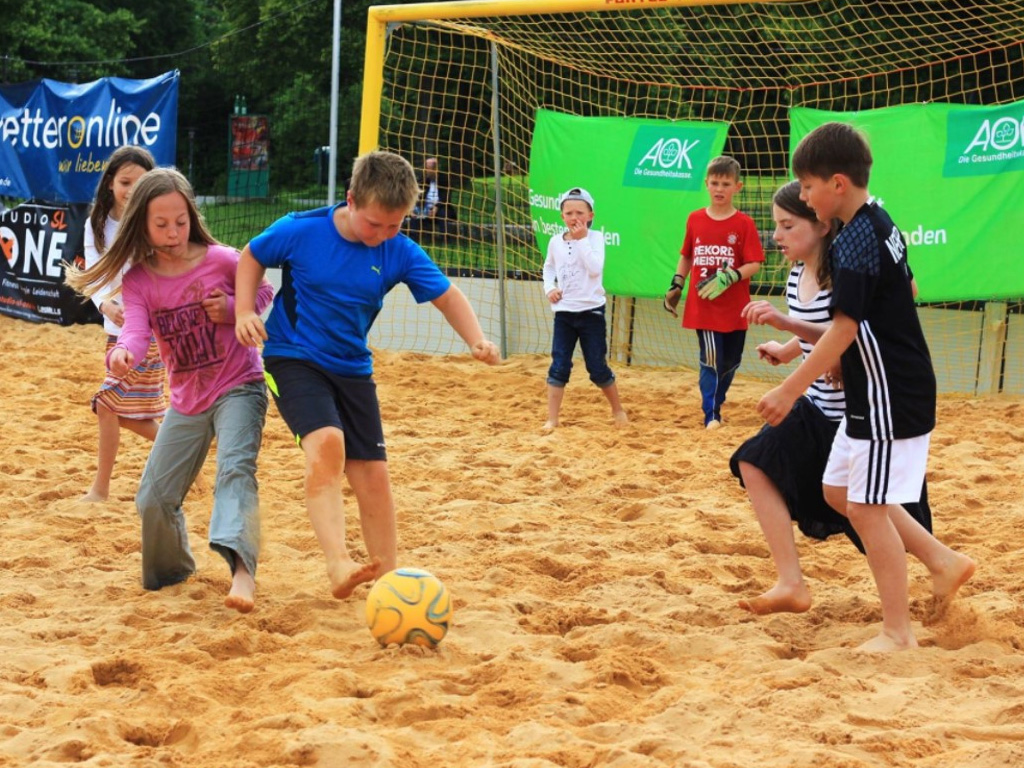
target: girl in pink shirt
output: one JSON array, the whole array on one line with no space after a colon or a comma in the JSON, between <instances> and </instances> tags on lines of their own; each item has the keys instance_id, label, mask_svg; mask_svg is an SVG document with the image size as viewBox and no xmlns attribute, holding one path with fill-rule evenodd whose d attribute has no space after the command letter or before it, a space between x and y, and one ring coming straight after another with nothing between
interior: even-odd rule
<instances>
[{"instance_id":1,"label":"girl in pink shirt","mask_svg":"<svg viewBox=\"0 0 1024 768\"><path fill-rule=\"evenodd\" d=\"M135 502L142 520L142 567L144 588L154 590L186 580L195 571L182 504L205 459L215 436L217 440L217 475L209 533L209 546L224 557L232 572L232 586L224 604L246 614L254 607L255 577L260 541L258 489L255 473L267 405L259 350L238 344L234 332L234 278L239 253L214 241L198 211L189 182L175 169L159 168L145 173L136 183L117 236L99 262L88 270L67 269L67 283L87 296L128 264L132 264L121 281L125 323L118 341L107 355L108 370L120 376L144 356L152 334L168 371L171 402L143 472ZM257 311L267 308L274 291L265 279L258 290Z\"/></svg>"}]
</instances>

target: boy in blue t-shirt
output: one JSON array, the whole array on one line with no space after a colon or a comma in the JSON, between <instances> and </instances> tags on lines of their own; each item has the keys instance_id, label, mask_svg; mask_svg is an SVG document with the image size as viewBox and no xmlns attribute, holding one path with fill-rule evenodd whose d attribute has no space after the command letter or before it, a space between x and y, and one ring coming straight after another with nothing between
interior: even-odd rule
<instances>
[{"instance_id":1,"label":"boy in blue t-shirt","mask_svg":"<svg viewBox=\"0 0 1024 768\"><path fill-rule=\"evenodd\" d=\"M862 541L881 601L883 626L879 635L859 647L867 651L893 651L917 646L909 611L906 550L926 564L933 581L933 594L937 601L948 601L974 572L975 562L940 543L900 505L918 501L924 481L930 437L935 424L936 383L928 348L917 316L904 240L886 212L870 197L867 187L872 158L867 142L853 127L836 122L819 126L801 141L792 157L793 171L801 185L801 197L823 222L838 217L845 225L829 248L833 279L832 324L797 369L759 401L758 410L773 427L782 420L809 385L841 359L847 411L838 429L823 479L824 496L831 506L847 516Z\"/></svg>"},{"instance_id":2,"label":"boy in blue t-shirt","mask_svg":"<svg viewBox=\"0 0 1024 768\"><path fill-rule=\"evenodd\" d=\"M325 557L332 595L346 599L358 584L368 582L397 567L397 534L382 425L367 336L388 292L401 281L407 284L418 303L430 301L470 347L475 358L492 366L501 359L496 345L486 339L470 303L417 244L398 231L420 195L412 166L398 154L376 151L357 157L345 203L281 217L242 250L236 278L236 335L240 342L251 347L264 342L263 355L267 381L280 413L306 455L306 507ZM342 487L343 475L356 495L369 564L353 561L346 547ZM283 282L265 327L254 307L256 289L267 267L282 267Z\"/></svg>"}]
</instances>

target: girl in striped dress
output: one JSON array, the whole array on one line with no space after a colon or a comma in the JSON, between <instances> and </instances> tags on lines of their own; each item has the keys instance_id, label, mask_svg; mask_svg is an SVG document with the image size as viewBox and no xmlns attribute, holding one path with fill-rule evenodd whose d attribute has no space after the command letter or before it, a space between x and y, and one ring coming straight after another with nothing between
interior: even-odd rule
<instances>
[{"instance_id":1,"label":"girl in striped dress","mask_svg":"<svg viewBox=\"0 0 1024 768\"><path fill-rule=\"evenodd\" d=\"M167 406L165 392L166 370L152 339L146 357L123 377L116 376L108 370L99 389L92 398L91 405L98 418L98 444L96 473L91 487L81 500L85 502L102 502L108 499L111 478L119 446L121 429L125 428L151 441L155 439L159 425L157 420L163 416ZM155 167L154 157L142 147L125 145L112 152L101 178L85 230L84 251L86 269L94 266L113 241L133 186L143 173ZM104 319L107 353L117 343L124 320L123 305L120 298L122 280L120 274L91 296Z\"/></svg>"},{"instance_id":2,"label":"girl in striped dress","mask_svg":"<svg viewBox=\"0 0 1024 768\"><path fill-rule=\"evenodd\" d=\"M811 594L803 578L792 527L793 521L807 537L821 539L844 532L863 553L863 547L848 519L831 508L823 497L822 478L837 428L845 412L845 399L838 370L817 379L778 426L765 425L759 433L745 442L732 455L729 468L747 490L779 575L775 585L760 596L739 601L739 606L756 614L808 611L811 604ZM815 213L800 197L800 182L793 181L780 188L773 197L774 239L787 260L793 263L786 289L788 314L784 314L768 301L753 301L742 310L749 323L764 324L794 334L787 342L768 341L757 347L760 358L774 365L786 364L803 354L805 358L830 324L831 283L827 249L838 228L818 220ZM931 519L925 486L920 503L904 505L908 512L930 531Z\"/></svg>"}]
</instances>

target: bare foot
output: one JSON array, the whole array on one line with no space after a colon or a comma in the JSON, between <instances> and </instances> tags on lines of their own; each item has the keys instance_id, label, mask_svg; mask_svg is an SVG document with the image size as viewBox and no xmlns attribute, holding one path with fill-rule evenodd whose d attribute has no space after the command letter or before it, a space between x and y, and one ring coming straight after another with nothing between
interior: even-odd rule
<instances>
[{"instance_id":1,"label":"bare foot","mask_svg":"<svg viewBox=\"0 0 1024 768\"><path fill-rule=\"evenodd\" d=\"M857 647L855 650L872 653L886 653L905 650L918 647L918 644L913 634L909 634L905 637L901 638L896 638L887 634L883 631L879 635Z\"/></svg>"},{"instance_id":2,"label":"bare foot","mask_svg":"<svg viewBox=\"0 0 1024 768\"><path fill-rule=\"evenodd\" d=\"M748 600L744 599L738 602L739 607L757 615L764 615L783 612L794 613L806 612L811 607L811 596L809 590L804 583L793 587L776 584L774 587L757 597Z\"/></svg>"},{"instance_id":3,"label":"bare foot","mask_svg":"<svg viewBox=\"0 0 1024 768\"><path fill-rule=\"evenodd\" d=\"M933 580L933 596L936 601L942 602L949 601L955 595L959 588L971 578L976 568L975 562L970 558L959 553L954 553L954 557L938 572L932 574Z\"/></svg>"},{"instance_id":4,"label":"bare foot","mask_svg":"<svg viewBox=\"0 0 1024 768\"><path fill-rule=\"evenodd\" d=\"M351 561L341 561L333 565L328 565L328 573L331 584L331 591L333 596L338 599L344 599L351 595L357 585L374 580L380 571L381 562L379 558L375 558L372 562L360 565Z\"/></svg>"},{"instance_id":5,"label":"bare foot","mask_svg":"<svg viewBox=\"0 0 1024 768\"><path fill-rule=\"evenodd\" d=\"M239 560L232 581L232 585L229 594L225 599L225 606L244 614L251 612L254 607L255 581Z\"/></svg>"},{"instance_id":6,"label":"bare foot","mask_svg":"<svg viewBox=\"0 0 1024 768\"><path fill-rule=\"evenodd\" d=\"M613 420L616 427L621 427L627 425L629 422L628 416L624 410L620 410L620 411L613 413Z\"/></svg>"},{"instance_id":7,"label":"bare foot","mask_svg":"<svg viewBox=\"0 0 1024 768\"><path fill-rule=\"evenodd\" d=\"M544 423L541 430L548 431L552 430L558 427L558 422L549 420Z\"/></svg>"},{"instance_id":8,"label":"bare foot","mask_svg":"<svg viewBox=\"0 0 1024 768\"><path fill-rule=\"evenodd\" d=\"M91 488L90 491L84 495L79 500L80 502L91 503L98 503L108 501L108 494L102 494Z\"/></svg>"}]
</instances>

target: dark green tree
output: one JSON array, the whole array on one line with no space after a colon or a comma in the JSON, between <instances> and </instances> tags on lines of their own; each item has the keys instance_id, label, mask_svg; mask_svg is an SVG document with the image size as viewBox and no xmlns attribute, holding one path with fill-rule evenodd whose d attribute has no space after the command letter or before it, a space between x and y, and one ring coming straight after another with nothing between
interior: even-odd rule
<instances>
[{"instance_id":1,"label":"dark green tree","mask_svg":"<svg viewBox=\"0 0 1024 768\"><path fill-rule=\"evenodd\" d=\"M96 4L82 0L52 0L48 2L23 2L19 0L0 0L0 16L3 20L2 68L0 76L5 84L44 78L71 80L92 80L96 70L110 66L96 62L117 62L127 57L133 50L132 38L143 25L127 8L105 10Z\"/></svg>"}]
</instances>

